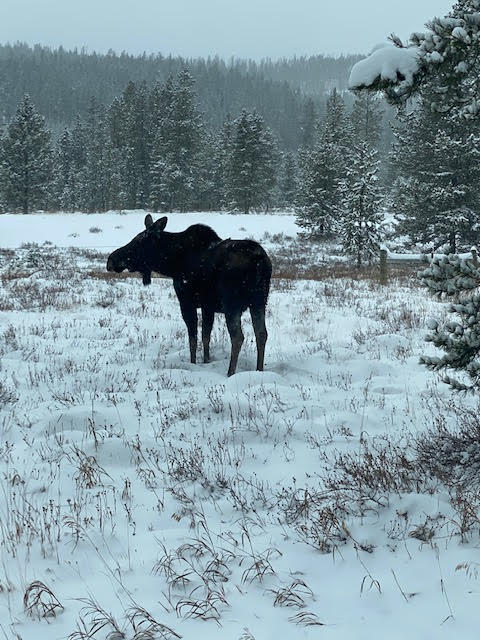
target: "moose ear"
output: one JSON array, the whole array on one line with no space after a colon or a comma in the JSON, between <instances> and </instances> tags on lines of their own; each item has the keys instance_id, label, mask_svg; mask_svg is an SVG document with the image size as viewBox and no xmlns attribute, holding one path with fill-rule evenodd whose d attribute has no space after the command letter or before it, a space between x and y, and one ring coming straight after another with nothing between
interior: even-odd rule
<instances>
[{"instance_id":1,"label":"moose ear","mask_svg":"<svg viewBox=\"0 0 480 640\"><path fill-rule=\"evenodd\" d=\"M165 216L156 221L154 224L156 232L157 231L163 231L165 228L168 220L169 219Z\"/></svg>"},{"instance_id":2,"label":"moose ear","mask_svg":"<svg viewBox=\"0 0 480 640\"><path fill-rule=\"evenodd\" d=\"M153 219L151 215L152 214L147 214L144 221L145 225L146 228L148 229L153 223Z\"/></svg>"}]
</instances>

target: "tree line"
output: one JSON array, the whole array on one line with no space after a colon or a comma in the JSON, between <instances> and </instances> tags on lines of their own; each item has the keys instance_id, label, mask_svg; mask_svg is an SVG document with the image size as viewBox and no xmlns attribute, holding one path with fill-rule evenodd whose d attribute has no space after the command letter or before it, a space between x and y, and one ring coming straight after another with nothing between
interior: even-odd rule
<instances>
[{"instance_id":1,"label":"tree line","mask_svg":"<svg viewBox=\"0 0 480 640\"><path fill-rule=\"evenodd\" d=\"M277 142L261 116L243 109L235 119L228 118L219 131L213 132L206 127L196 102L192 75L185 70L163 83L154 85L152 89L130 82L122 94L106 108L92 100L85 119L78 116L72 128L66 128L55 142L28 94L24 96L1 141L0 150L0 200L3 210L28 213L33 210L92 211L144 208L160 211L206 210L232 208L244 211L272 206L282 197L274 194L278 167L284 161Z\"/></svg>"},{"instance_id":2,"label":"tree line","mask_svg":"<svg viewBox=\"0 0 480 640\"><path fill-rule=\"evenodd\" d=\"M228 117L218 131L209 130L198 106L192 76L187 69L150 88L130 82L121 95L106 108L92 100L85 118L77 117L73 127L65 129L55 142L28 94L24 96L4 135L0 149L0 202L3 210L28 213L33 210L92 211L147 208L154 211L233 210L244 212L277 208L296 208L299 224L312 234L327 236L341 231L348 251L355 251L358 263L372 254L377 232L379 194L377 150L381 137L381 110L374 99L358 99L349 114L341 94L334 90L328 99L324 116L320 116L313 101L307 101L299 132L301 147L295 152L282 150L279 141L257 112L244 109L235 117ZM356 189L364 219L356 230L358 221L353 214ZM366 177L365 186L358 185Z\"/></svg>"},{"instance_id":3,"label":"tree line","mask_svg":"<svg viewBox=\"0 0 480 640\"><path fill-rule=\"evenodd\" d=\"M338 237L359 265L375 256L383 235L382 208L386 207L396 215L399 232L411 243L430 248L466 246L474 241L479 229L480 190L478 154L480 134L476 118L466 126L464 120L432 106L433 98L427 89L407 108L402 109L392 126L392 145L386 145L385 104L376 93L358 93L351 108L345 94L333 89L321 110L313 99L305 99L297 129L298 147L293 150L286 148L257 111L245 109L226 117L219 129L212 128L200 108L193 75L185 69L152 86L131 82L107 107L92 99L85 116L77 115L73 124L54 138L29 96L25 95L4 132L0 146L0 207L5 211L29 212L33 210L90 211L144 208L155 211L226 210L246 212L278 208L295 210L298 222L306 233L319 238Z\"/></svg>"},{"instance_id":4,"label":"tree line","mask_svg":"<svg viewBox=\"0 0 480 640\"><path fill-rule=\"evenodd\" d=\"M220 128L229 114L238 114L242 108L259 113L278 138L282 147L295 150L299 144L299 126L306 97L311 97L321 110L325 102L325 97L334 85L341 90L346 89L349 71L359 56L293 58L276 61L266 59L260 62L250 60L211 58L186 59L178 56L117 54L111 51L106 54L89 53L84 50L74 50L17 44L0 44L0 124L9 122L24 94L28 93L39 112L44 115L48 126L56 137L64 128L73 126L77 115L86 118L92 97L98 105L108 105L120 94L131 80L151 87L157 83L163 84L170 75L175 76L187 67L195 78L198 103L208 127L215 130Z\"/></svg>"}]
</instances>

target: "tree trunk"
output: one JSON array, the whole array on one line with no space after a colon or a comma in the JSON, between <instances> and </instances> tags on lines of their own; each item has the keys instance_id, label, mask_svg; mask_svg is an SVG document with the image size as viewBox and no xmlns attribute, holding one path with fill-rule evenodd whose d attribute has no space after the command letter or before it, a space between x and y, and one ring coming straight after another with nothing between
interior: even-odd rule
<instances>
[{"instance_id":1,"label":"tree trunk","mask_svg":"<svg viewBox=\"0 0 480 640\"><path fill-rule=\"evenodd\" d=\"M451 231L449 234L449 238L450 250L449 248L450 253L456 253L456 233L455 231Z\"/></svg>"}]
</instances>

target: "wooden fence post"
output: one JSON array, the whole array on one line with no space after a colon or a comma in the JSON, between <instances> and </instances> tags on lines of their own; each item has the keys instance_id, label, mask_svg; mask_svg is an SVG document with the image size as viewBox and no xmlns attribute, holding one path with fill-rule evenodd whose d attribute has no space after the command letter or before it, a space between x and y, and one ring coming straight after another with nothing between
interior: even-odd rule
<instances>
[{"instance_id":1,"label":"wooden fence post","mask_svg":"<svg viewBox=\"0 0 480 640\"><path fill-rule=\"evenodd\" d=\"M387 249L383 248L380 251L380 284L386 285L388 281L388 278Z\"/></svg>"},{"instance_id":2,"label":"wooden fence post","mask_svg":"<svg viewBox=\"0 0 480 640\"><path fill-rule=\"evenodd\" d=\"M476 247L472 247L471 252L472 256L472 260L474 268L478 268L478 254L477 249Z\"/></svg>"}]
</instances>

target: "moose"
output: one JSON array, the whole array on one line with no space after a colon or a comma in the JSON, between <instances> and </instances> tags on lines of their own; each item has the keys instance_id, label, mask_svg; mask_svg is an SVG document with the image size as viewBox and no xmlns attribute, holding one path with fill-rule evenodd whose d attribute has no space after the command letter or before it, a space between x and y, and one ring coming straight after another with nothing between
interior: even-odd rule
<instances>
[{"instance_id":1,"label":"moose","mask_svg":"<svg viewBox=\"0 0 480 640\"><path fill-rule=\"evenodd\" d=\"M126 269L131 272L140 272L144 285L150 285L152 271L173 279L173 284L180 306L181 313L188 332L191 363L196 363L197 337L197 309L201 308L203 354L206 364L210 359L210 339L215 313L224 313L231 342L231 355L227 376L235 374L239 354L244 340L241 324L242 313L249 308L256 340L257 352L257 371L263 371L265 347L268 335L265 323L265 313L273 264L260 244L251 240L221 239L213 229L203 224L195 224L180 232L166 232L167 217L163 217L154 222L151 214L145 216L145 229L124 246L110 254L107 261L107 271L120 273Z\"/></svg>"}]
</instances>

